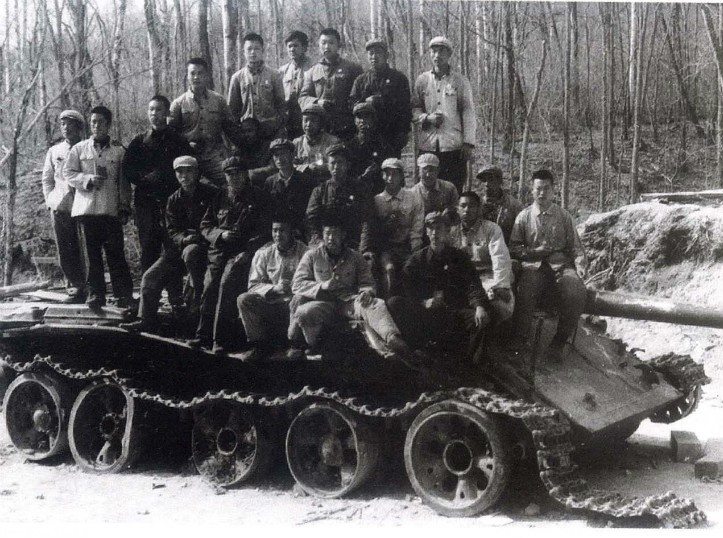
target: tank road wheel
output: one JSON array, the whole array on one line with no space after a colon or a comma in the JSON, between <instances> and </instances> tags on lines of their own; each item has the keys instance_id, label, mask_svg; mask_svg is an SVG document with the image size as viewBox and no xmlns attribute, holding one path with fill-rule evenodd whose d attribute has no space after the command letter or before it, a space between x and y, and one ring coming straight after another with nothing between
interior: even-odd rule
<instances>
[{"instance_id":1,"label":"tank road wheel","mask_svg":"<svg viewBox=\"0 0 723 538\"><path fill-rule=\"evenodd\" d=\"M242 406L231 402L212 402L198 407L194 411L194 423L192 433L192 454L195 467L202 476L211 483L226 487L232 486L246 481L265 470L271 462L272 444L269 436L252 414Z\"/></svg>"},{"instance_id":2,"label":"tank road wheel","mask_svg":"<svg viewBox=\"0 0 723 538\"><path fill-rule=\"evenodd\" d=\"M16 378L9 386L5 396L3 406L8 434L15 447L31 460L42 460L63 452L68 448L67 426L68 414L72 399L67 390L59 381L41 374L25 373Z\"/></svg>"},{"instance_id":3,"label":"tank road wheel","mask_svg":"<svg viewBox=\"0 0 723 538\"><path fill-rule=\"evenodd\" d=\"M72 407L69 424L69 438L71 452L76 463L85 470L101 473L112 473L117 472L131 465L139 452L140 437L135 399L118 385L109 381L103 380L94 382L80 392Z\"/></svg>"},{"instance_id":4,"label":"tank road wheel","mask_svg":"<svg viewBox=\"0 0 723 538\"><path fill-rule=\"evenodd\" d=\"M439 513L448 516L462 517L475 515L491 507L499 500L506 488L510 475L510 449L496 421L487 414L468 404L452 401L446 401L432 405L424 410L416 417L407 433L404 450L405 466L413 488L422 499Z\"/></svg>"},{"instance_id":5,"label":"tank road wheel","mask_svg":"<svg viewBox=\"0 0 723 538\"><path fill-rule=\"evenodd\" d=\"M669 424L677 421L690 415L697 407L702 395L702 385L694 385L696 386L679 399L667 406L650 417L651 422Z\"/></svg>"},{"instance_id":6,"label":"tank road wheel","mask_svg":"<svg viewBox=\"0 0 723 538\"><path fill-rule=\"evenodd\" d=\"M288 465L295 480L304 491L317 497L336 498L345 495L365 482L372 474L379 458L379 446L370 427L357 416L342 406L328 403L315 403L303 409L294 419L289 427L286 439L286 453Z\"/></svg>"}]
</instances>

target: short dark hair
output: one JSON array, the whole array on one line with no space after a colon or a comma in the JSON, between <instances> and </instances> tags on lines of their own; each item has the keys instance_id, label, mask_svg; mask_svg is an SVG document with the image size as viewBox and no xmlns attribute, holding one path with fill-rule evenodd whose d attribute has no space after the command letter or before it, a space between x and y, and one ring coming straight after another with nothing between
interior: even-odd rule
<instances>
[{"instance_id":1,"label":"short dark hair","mask_svg":"<svg viewBox=\"0 0 723 538\"><path fill-rule=\"evenodd\" d=\"M207 72L209 68L207 61L204 58L200 57L191 57L187 62L187 67L190 65L195 65L203 67Z\"/></svg>"},{"instance_id":2,"label":"short dark hair","mask_svg":"<svg viewBox=\"0 0 723 538\"><path fill-rule=\"evenodd\" d=\"M92 107L90 114L99 114L103 116L109 124L112 122L112 113L110 109L102 105Z\"/></svg>"},{"instance_id":3,"label":"short dark hair","mask_svg":"<svg viewBox=\"0 0 723 538\"><path fill-rule=\"evenodd\" d=\"M547 181L554 185L554 176L551 171L545 169L541 169L533 172L531 178L532 182L536 179Z\"/></svg>"},{"instance_id":4,"label":"short dark hair","mask_svg":"<svg viewBox=\"0 0 723 538\"><path fill-rule=\"evenodd\" d=\"M286 38L284 42L286 44L297 39L303 47L308 48L309 43L309 39L307 34L302 31L296 30L290 33Z\"/></svg>"},{"instance_id":5,"label":"short dark hair","mask_svg":"<svg viewBox=\"0 0 723 538\"><path fill-rule=\"evenodd\" d=\"M157 101L163 103L167 110L171 109L170 108L170 103L169 99L165 96L160 94L155 94L149 101L149 103L153 101Z\"/></svg>"},{"instance_id":6,"label":"short dark hair","mask_svg":"<svg viewBox=\"0 0 723 538\"><path fill-rule=\"evenodd\" d=\"M343 216L338 209L330 208L322 213L321 221L321 225L322 229L325 227L336 227L346 231L346 222Z\"/></svg>"},{"instance_id":7,"label":"short dark hair","mask_svg":"<svg viewBox=\"0 0 723 538\"><path fill-rule=\"evenodd\" d=\"M273 214L271 220L272 224L277 223L285 224L290 226L294 220L289 210L283 208L275 210Z\"/></svg>"},{"instance_id":8,"label":"short dark hair","mask_svg":"<svg viewBox=\"0 0 723 538\"><path fill-rule=\"evenodd\" d=\"M476 177L482 182L489 181L494 181L503 182L503 176L502 172L499 168L493 167L482 170L478 173Z\"/></svg>"},{"instance_id":9,"label":"short dark hair","mask_svg":"<svg viewBox=\"0 0 723 538\"><path fill-rule=\"evenodd\" d=\"M264 47L264 41L261 35L257 33L253 32L248 32L243 38L243 42L247 42L247 41L260 43L261 46Z\"/></svg>"},{"instance_id":10,"label":"short dark hair","mask_svg":"<svg viewBox=\"0 0 723 538\"><path fill-rule=\"evenodd\" d=\"M481 202L480 198L478 194L472 191L464 191L460 196L459 198L465 198L465 197L475 201L477 205L477 206L481 206Z\"/></svg>"},{"instance_id":11,"label":"short dark hair","mask_svg":"<svg viewBox=\"0 0 723 538\"><path fill-rule=\"evenodd\" d=\"M320 32L320 36L334 36L339 44L341 43L341 37L339 33L336 29L332 28L329 27L324 29Z\"/></svg>"},{"instance_id":12,"label":"short dark hair","mask_svg":"<svg viewBox=\"0 0 723 538\"><path fill-rule=\"evenodd\" d=\"M250 116L245 118L239 122L239 125L250 124L254 125L258 131L261 125L260 122L256 117Z\"/></svg>"}]
</instances>

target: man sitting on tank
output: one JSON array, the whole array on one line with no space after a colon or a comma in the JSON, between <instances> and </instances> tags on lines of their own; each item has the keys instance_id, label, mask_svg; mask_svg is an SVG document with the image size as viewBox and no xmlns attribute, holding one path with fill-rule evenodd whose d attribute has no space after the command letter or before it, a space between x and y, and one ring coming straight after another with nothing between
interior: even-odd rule
<instances>
[{"instance_id":1,"label":"man sitting on tank","mask_svg":"<svg viewBox=\"0 0 723 538\"><path fill-rule=\"evenodd\" d=\"M374 283L368 263L359 252L346 246L346 224L342 215L326 212L322 221L322 243L305 253L294 275L291 288L294 295L291 305L291 321L288 335L293 347L290 353L294 356L301 356L301 336L307 346L307 358L320 355L324 334L343 321L353 319L364 321L367 329L403 361L411 354L410 349L400 337L400 333L383 300L376 298Z\"/></svg>"},{"instance_id":2,"label":"man sitting on tank","mask_svg":"<svg viewBox=\"0 0 723 538\"><path fill-rule=\"evenodd\" d=\"M479 196L475 192L468 191L461 194L458 206L458 212L461 223L451 229L452 245L466 252L470 257L480 278L483 287L489 299L494 322L499 323L511 318L514 307L514 298L512 292L513 275L511 258L500 227L495 223L483 218L480 211L481 205Z\"/></svg>"},{"instance_id":3,"label":"man sitting on tank","mask_svg":"<svg viewBox=\"0 0 723 538\"><path fill-rule=\"evenodd\" d=\"M248 283L248 292L241 294L237 300L239 314L251 349L245 355L245 360L254 360L264 356L284 342L289 323L289 303L292 297L291 288L292 279L303 254L308 250L306 245L293 237L293 216L282 209L273 215L271 229L272 241L254 253Z\"/></svg>"},{"instance_id":4,"label":"man sitting on tank","mask_svg":"<svg viewBox=\"0 0 723 538\"><path fill-rule=\"evenodd\" d=\"M481 217L495 223L501 228L506 243L508 247L513 226L516 218L523 208L523 204L503 189L503 174L499 168L494 167L481 170L476 177L478 181L482 205L481 210Z\"/></svg>"},{"instance_id":5,"label":"man sitting on tank","mask_svg":"<svg viewBox=\"0 0 723 538\"><path fill-rule=\"evenodd\" d=\"M326 151L330 147L341 142L338 138L330 134L324 129L325 115L324 109L320 104L313 103L306 106L302 112L302 124L303 134L292 141L295 147L295 155L294 164L301 173L308 176L315 182L320 182L329 178L329 172L326 165Z\"/></svg>"},{"instance_id":6,"label":"man sitting on tank","mask_svg":"<svg viewBox=\"0 0 723 538\"><path fill-rule=\"evenodd\" d=\"M473 357L481 342L482 331L490 321L490 305L474 266L467 253L452 246L450 233L452 224L449 215L443 212L432 212L425 217L426 232L429 238L429 245L411 254L404 267L402 276L406 295L391 298L388 302L388 307L401 332L403 340L420 352L429 347L435 351L455 353L466 352L466 357ZM433 355L417 353L418 358L424 359Z\"/></svg>"},{"instance_id":7,"label":"man sitting on tank","mask_svg":"<svg viewBox=\"0 0 723 538\"><path fill-rule=\"evenodd\" d=\"M352 139L345 143L347 148L350 161L349 166L350 175L357 177L368 186L372 194L376 195L384 189L384 183L382 178L381 165L384 160L394 156L395 152L378 128L376 113L372 103L362 102L355 105L353 110L356 133Z\"/></svg>"},{"instance_id":8,"label":"man sitting on tank","mask_svg":"<svg viewBox=\"0 0 723 538\"><path fill-rule=\"evenodd\" d=\"M583 280L587 267L587 259L577 232L573 218L568 212L553 202L554 188L554 176L549 170L537 170L531 176L533 203L522 211L517 217L511 234L510 249L512 257L522 262L522 273L518 284L517 303L515 322L522 344L526 342L534 309L541 290L553 290L552 300L559 315L557 330L547 353L550 361L559 361L563 359L566 341L575 330L586 301L586 290Z\"/></svg>"}]
</instances>

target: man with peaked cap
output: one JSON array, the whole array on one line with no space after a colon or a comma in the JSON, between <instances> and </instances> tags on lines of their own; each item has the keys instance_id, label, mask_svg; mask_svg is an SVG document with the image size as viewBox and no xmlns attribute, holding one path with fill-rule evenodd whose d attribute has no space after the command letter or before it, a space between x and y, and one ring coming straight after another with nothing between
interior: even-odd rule
<instances>
[{"instance_id":1,"label":"man with peaked cap","mask_svg":"<svg viewBox=\"0 0 723 538\"><path fill-rule=\"evenodd\" d=\"M51 218L60 265L64 275L68 302L83 302L85 298L85 283L82 254L76 224L71 216L74 194L74 190L63 177L63 167L71 148L83 138L84 118L77 110L69 109L61 112L59 119L61 133L63 140L53 146L47 151L42 174L42 189L46 205L51 213Z\"/></svg>"},{"instance_id":2,"label":"man with peaked cap","mask_svg":"<svg viewBox=\"0 0 723 538\"><path fill-rule=\"evenodd\" d=\"M502 171L498 168L487 168L479 172L476 177L479 183L482 217L497 224L502 230L505 241L508 246L516 217L525 208L520 201L513 197L502 188L503 178Z\"/></svg>"},{"instance_id":3,"label":"man with peaked cap","mask_svg":"<svg viewBox=\"0 0 723 538\"><path fill-rule=\"evenodd\" d=\"M293 140L303 134L301 123L301 109L298 99L303 83L305 74L314 63L307 54L309 39L306 33L295 29L285 39L286 48L290 62L279 67L278 71L282 78L288 112L287 129L288 138Z\"/></svg>"},{"instance_id":4,"label":"man with peaked cap","mask_svg":"<svg viewBox=\"0 0 723 538\"><path fill-rule=\"evenodd\" d=\"M470 81L465 76L451 69L450 61L453 51L450 41L446 37L438 36L430 40L429 47L432 69L421 74L416 80L412 94L412 109L413 121L420 126L419 139L419 153L434 153L440 160L440 177L452 182L459 191L463 190L467 177L467 162L473 160L473 152L476 141L476 114Z\"/></svg>"},{"instance_id":5,"label":"man with peaked cap","mask_svg":"<svg viewBox=\"0 0 723 538\"><path fill-rule=\"evenodd\" d=\"M324 128L325 120L324 108L320 104L313 103L304 107L302 111L302 123L303 135L293 140L295 148L295 158L294 163L298 170L317 182L328 179L328 170L326 166L326 152L328 148L341 142L337 137L328 133Z\"/></svg>"},{"instance_id":6,"label":"man with peaked cap","mask_svg":"<svg viewBox=\"0 0 723 538\"><path fill-rule=\"evenodd\" d=\"M459 199L459 195L457 189L453 183L439 178L440 162L437 156L433 154L426 153L421 155L417 158L420 180L411 189L419 195L423 201L425 215L434 211L443 211L456 212L456 207Z\"/></svg>"},{"instance_id":7,"label":"man with peaked cap","mask_svg":"<svg viewBox=\"0 0 723 538\"><path fill-rule=\"evenodd\" d=\"M385 141L393 150L392 156L399 158L402 150L407 143L411 127L410 85L406 76L399 71L391 68L388 63L388 50L386 42L379 38L373 38L367 42L365 47L370 65L370 69L366 71L355 80L350 96L350 101L353 106L364 101L373 105L378 123L378 130Z\"/></svg>"},{"instance_id":8,"label":"man with peaked cap","mask_svg":"<svg viewBox=\"0 0 723 538\"><path fill-rule=\"evenodd\" d=\"M382 133L378 130L376 113L372 103L362 102L355 105L353 109L354 119L357 132L353 138L345 144L347 148L350 161L349 175L357 177L368 186L374 195L384 190L380 166L383 160L394 156L395 151L385 140Z\"/></svg>"}]
</instances>

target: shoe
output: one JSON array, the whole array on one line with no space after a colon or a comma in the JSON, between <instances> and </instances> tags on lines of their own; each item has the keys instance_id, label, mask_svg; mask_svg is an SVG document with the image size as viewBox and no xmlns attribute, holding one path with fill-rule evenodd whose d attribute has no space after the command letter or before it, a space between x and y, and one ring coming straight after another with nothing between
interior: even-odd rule
<instances>
[{"instance_id":1,"label":"shoe","mask_svg":"<svg viewBox=\"0 0 723 538\"><path fill-rule=\"evenodd\" d=\"M116 301L116 306L121 309L132 309L137 307L137 301L132 297L119 297Z\"/></svg>"},{"instance_id":2,"label":"shoe","mask_svg":"<svg viewBox=\"0 0 723 538\"><path fill-rule=\"evenodd\" d=\"M190 347L196 349L204 348L208 348L212 347L210 341L203 338L194 338L186 341L186 344Z\"/></svg>"},{"instance_id":3,"label":"shoe","mask_svg":"<svg viewBox=\"0 0 723 538\"><path fill-rule=\"evenodd\" d=\"M292 347L287 350L286 354L286 358L290 360L299 360L303 359L305 355L304 350L298 347Z\"/></svg>"},{"instance_id":4,"label":"shoe","mask_svg":"<svg viewBox=\"0 0 723 538\"><path fill-rule=\"evenodd\" d=\"M85 304L90 308L100 308L106 305L106 300L104 296L91 295L86 299Z\"/></svg>"},{"instance_id":5,"label":"shoe","mask_svg":"<svg viewBox=\"0 0 723 538\"><path fill-rule=\"evenodd\" d=\"M241 355L241 362L257 362L270 355L271 350L269 346L260 345L256 345Z\"/></svg>"},{"instance_id":6,"label":"shoe","mask_svg":"<svg viewBox=\"0 0 723 538\"><path fill-rule=\"evenodd\" d=\"M145 319L141 319L136 321L127 323L123 323L119 324L119 327L126 330L130 332L155 332L158 327L158 322Z\"/></svg>"},{"instance_id":7,"label":"shoe","mask_svg":"<svg viewBox=\"0 0 723 538\"><path fill-rule=\"evenodd\" d=\"M86 296L85 289L77 287L69 287L66 291L67 297L63 301L64 304L81 304L85 302Z\"/></svg>"},{"instance_id":8,"label":"shoe","mask_svg":"<svg viewBox=\"0 0 723 538\"><path fill-rule=\"evenodd\" d=\"M559 364L563 362L564 358L565 346L566 342L553 339L553 340L549 346L546 355L550 363L554 363Z\"/></svg>"},{"instance_id":9,"label":"shoe","mask_svg":"<svg viewBox=\"0 0 723 538\"><path fill-rule=\"evenodd\" d=\"M392 335L386 343L393 353L401 357L406 357L412 355L412 350L404 340L398 335Z\"/></svg>"},{"instance_id":10,"label":"shoe","mask_svg":"<svg viewBox=\"0 0 723 538\"><path fill-rule=\"evenodd\" d=\"M229 352L228 351L226 347L220 344L216 343L214 343L212 347L212 353L219 355L225 355Z\"/></svg>"}]
</instances>

